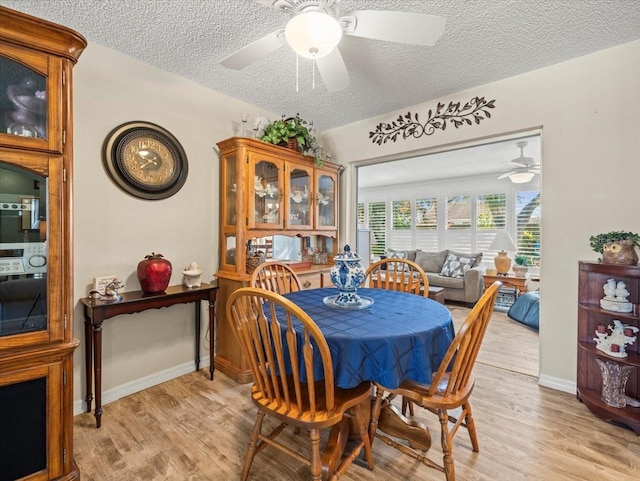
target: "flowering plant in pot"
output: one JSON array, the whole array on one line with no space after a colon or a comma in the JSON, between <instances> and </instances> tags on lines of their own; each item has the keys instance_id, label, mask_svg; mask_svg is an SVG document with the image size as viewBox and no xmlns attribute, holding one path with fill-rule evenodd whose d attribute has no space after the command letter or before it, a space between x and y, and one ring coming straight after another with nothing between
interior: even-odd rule
<instances>
[{"instance_id":1,"label":"flowering plant in pot","mask_svg":"<svg viewBox=\"0 0 640 481\"><path fill-rule=\"evenodd\" d=\"M590 246L596 252L602 254L602 258L600 260L604 263L612 264L635 265L638 263L638 257L635 248L640 246L640 237L637 233L622 231L613 231L600 234L590 237Z\"/></svg>"},{"instance_id":2,"label":"flowering plant in pot","mask_svg":"<svg viewBox=\"0 0 640 481\"><path fill-rule=\"evenodd\" d=\"M315 137L311 131L311 125L297 114L296 116L287 118L283 115L282 119L274 121L269 124L264 128L263 135L258 139L274 145L287 146L292 145L300 152L306 155L313 155L316 165L321 166L323 163L319 156L320 148Z\"/></svg>"}]
</instances>

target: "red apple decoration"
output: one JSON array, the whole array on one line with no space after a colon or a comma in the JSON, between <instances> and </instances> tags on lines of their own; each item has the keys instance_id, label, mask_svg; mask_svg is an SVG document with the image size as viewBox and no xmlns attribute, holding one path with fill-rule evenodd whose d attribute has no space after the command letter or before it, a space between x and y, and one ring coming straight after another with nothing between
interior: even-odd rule
<instances>
[{"instance_id":1,"label":"red apple decoration","mask_svg":"<svg viewBox=\"0 0 640 481\"><path fill-rule=\"evenodd\" d=\"M157 254L153 253L144 257L146 258L139 262L137 268L137 274L142 290L146 293L156 293L165 291L169 284L172 272L172 266L169 260L164 259L162 254Z\"/></svg>"}]
</instances>

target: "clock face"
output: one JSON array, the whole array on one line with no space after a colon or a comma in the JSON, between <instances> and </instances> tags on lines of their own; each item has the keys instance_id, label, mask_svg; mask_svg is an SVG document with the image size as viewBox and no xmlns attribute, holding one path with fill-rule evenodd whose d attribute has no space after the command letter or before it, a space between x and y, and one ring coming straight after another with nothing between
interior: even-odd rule
<instances>
[{"instance_id":1,"label":"clock face","mask_svg":"<svg viewBox=\"0 0 640 481\"><path fill-rule=\"evenodd\" d=\"M156 125L145 122L131 122L122 125L113 130L106 138L103 151L103 160L108 173L114 182L125 191L137 197L148 199L163 199L175 194L185 182L188 168L186 156L179 142L166 130Z\"/></svg>"}]
</instances>

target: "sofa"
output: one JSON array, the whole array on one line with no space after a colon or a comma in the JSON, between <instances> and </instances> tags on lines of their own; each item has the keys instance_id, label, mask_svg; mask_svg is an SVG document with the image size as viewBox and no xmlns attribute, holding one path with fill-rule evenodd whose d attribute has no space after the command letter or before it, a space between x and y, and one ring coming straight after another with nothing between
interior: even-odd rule
<instances>
[{"instance_id":1,"label":"sofa","mask_svg":"<svg viewBox=\"0 0 640 481\"><path fill-rule=\"evenodd\" d=\"M474 305L479 299L484 291L483 270L480 266L483 253L462 253L446 249L438 252L431 252L419 250L401 250L389 249L385 257L390 258L401 258L416 262L424 270L428 278L430 287L443 287L445 300L456 301Z\"/></svg>"}]
</instances>

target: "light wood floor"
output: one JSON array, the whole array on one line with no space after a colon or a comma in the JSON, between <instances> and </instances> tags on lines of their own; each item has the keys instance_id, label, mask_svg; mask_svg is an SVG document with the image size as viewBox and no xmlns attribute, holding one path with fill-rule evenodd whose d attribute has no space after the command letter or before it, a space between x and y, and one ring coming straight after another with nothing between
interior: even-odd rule
<instances>
[{"instance_id":1,"label":"light wood floor","mask_svg":"<svg viewBox=\"0 0 640 481\"><path fill-rule=\"evenodd\" d=\"M476 365L476 387L472 399L480 446L480 453L472 453L467 433L462 430L453 442L457 481L610 481L637 481L640 477L640 440L633 432L599 420L571 395L538 386L537 333L511 321L503 313L495 313ZM255 420L255 410L248 397L249 385L239 385L217 372L213 382L208 380L208 369L204 369L105 405L101 428L96 430L93 414L81 414L74 418L75 456L83 481L234 481L239 479L249 432ZM373 472L356 464L340 479L361 481L398 480L444 481L444 474L416 462L377 440L373 447L376 465ZM268 448L256 456L250 476L250 481L294 481L310 479L307 467L272 448ZM434 415L419 417L431 427L433 440L432 453L440 462L439 427ZM307 453L306 436L288 433L294 446L298 445L301 452ZM469 310L461 307L449 306L458 324Z\"/></svg>"}]
</instances>

